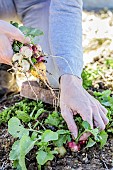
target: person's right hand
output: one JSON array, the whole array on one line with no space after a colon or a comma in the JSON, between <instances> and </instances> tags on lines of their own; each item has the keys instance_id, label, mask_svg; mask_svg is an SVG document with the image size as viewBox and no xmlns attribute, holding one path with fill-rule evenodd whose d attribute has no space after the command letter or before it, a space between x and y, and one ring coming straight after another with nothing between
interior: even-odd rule
<instances>
[{"instance_id":1,"label":"person's right hand","mask_svg":"<svg viewBox=\"0 0 113 170\"><path fill-rule=\"evenodd\" d=\"M68 75L63 75L61 76L60 87L61 91L60 96L60 104L61 112L62 116L66 122L68 126L68 128L74 137L75 138L77 138L78 134L78 129L75 121L74 120L74 115L76 116L78 113L82 118L83 120L88 122L90 124L91 128L97 127L101 130L100 131L105 129L105 127L108 123L109 121L106 115L107 114L107 110L93 97L83 88L82 84L82 80L75 76L67 74ZM85 133L81 136L80 140L87 140L87 139L90 135L90 133Z\"/></svg>"},{"instance_id":2,"label":"person's right hand","mask_svg":"<svg viewBox=\"0 0 113 170\"><path fill-rule=\"evenodd\" d=\"M10 24L4 21L0 20L0 63L11 64L11 61L13 54L12 44L14 40L16 40L23 43L27 43L29 42L29 38L25 38L24 34L17 28Z\"/></svg>"}]
</instances>

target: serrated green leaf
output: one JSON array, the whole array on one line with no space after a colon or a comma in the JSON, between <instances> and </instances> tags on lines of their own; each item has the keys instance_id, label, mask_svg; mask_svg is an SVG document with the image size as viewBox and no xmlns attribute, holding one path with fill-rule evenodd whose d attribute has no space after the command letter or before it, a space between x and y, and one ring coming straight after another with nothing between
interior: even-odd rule
<instances>
[{"instance_id":1,"label":"serrated green leaf","mask_svg":"<svg viewBox=\"0 0 113 170\"><path fill-rule=\"evenodd\" d=\"M108 134L103 130L104 131L101 131L99 135L100 135L101 139L100 137L100 147L102 148L106 143L108 138Z\"/></svg>"},{"instance_id":2,"label":"serrated green leaf","mask_svg":"<svg viewBox=\"0 0 113 170\"><path fill-rule=\"evenodd\" d=\"M14 43L12 46L13 46L14 53L15 52L19 52L20 49L18 45Z\"/></svg>"},{"instance_id":3,"label":"serrated green leaf","mask_svg":"<svg viewBox=\"0 0 113 170\"><path fill-rule=\"evenodd\" d=\"M31 59L34 64L38 62L37 61L36 58L31 58Z\"/></svg>"},{"instance_id":4,"label":"serrated green leaf","mask_svg":"<svg viewBox=\"0 0 113 170\"><path fill-rule=\"evenodd\" d=\"M31 136L32 141L33 140L36 140L37 138L37 132L33 132Z\"/></svg>"},{"instance_id":5,"label":"serrated green leaf","mask_svg":"<svg viewBox=\"0 0 113 170\"><path fill-rule=\"evenodd\" d=\"M19 147L20 145L20 150L19 163L22 168L22 170L27 170L25 162L25 155L34 147L35 141L32 141L30 137L26 135L25 135L20 139L20 143Z\"/></svg>"},{"instance_id":6,"label":"serrated green leaf","mask_svg":"<svg viewBox=\"0 0 113 170\"><path fill-rule=\"evenodd\" d=\"M50 151L49 153L42 150L41 150L37 152L37 157L36 158L39 165L44 165L47 161L52 160L53 160L54 157L52 153Z\"/></svg>"},{"instance_id":7,"label":"serrated green leaf","mask_svg":"<svg viewBox=\"0 0 113 170\"><path fill-rule=\"evenodd\" d=\"M10 151L9 158L11 160L18 160L19 158L20 150L19 145L20 141L18 139L17 142L16 140L12 146L12 150Z\"/></svg>"},{"instance_id":8,"label":"serrated green leaf","mask_svg":"<svg viewBox=\"0 0 113 170\"><path fill-rule=\"evenodd\" d=\"M13 168L16 168L16 170L22 170L21 166L19 164L19 160L14 160L13 163Z\"/></svg>"},{"instance_id":9,"label":"serrated green leaf","mask_svg":"<svg viewBox=\"0 0 113 170\"><path fill-rule=\"evenodd\" d=\"M61 120L60 117L57 112L53 112L51 115L50 113L48 117L45 121L45 124L48 124L53 126L58 127L59 124Z\"/></svg>"},{"instance_id":10,"label":"serrated green leaf","mask_svg":"<svg viewBox=\"0 0 113 170\"><path fill-rule=\"evenodd\" d=\"M70 132L67 130L59 130L57 131L58 135L58 140L54 141L54 144L59 147L63 146L63 144L65 144L67 142L71 141Z\"/></svg>"},{"instance_id":11,"label":"serrated green leaf","mask_svg":"<svg viewBox=\"0 0 113 170\"><path fill-rule=\"evenodd\" d=\"M10 21L11 24L17 28L19 27L19 24L16 22Z\"/></svg>"},{"instance_id":12,"label":"serrated green leaf","mask_svg":"<svg viewBox=\"0 0 113 170\"><path fill-rule=\"evenodd\" d=\"M84 128L85 129L91 129L91 128L90 124L86 121L84 121L83 120L82 125Z\"/></svg>"},{"instance_id":13,"label":"serrated green leaf","mask_svg":"<svg viewBox=\"0 0 113 170\"><path fill-rule=\"evenodd\" d=\"M25 155L33 148L36 141L33 141L30 137L25 134L24 134L22 138L20 140L20 150L21 154Z\"/></svg>"},{"instance_id":14,"label":"serrated green leaf","mask_svg":"<svg viewBox=\"0 0 113 170\"><path fill-rule=\"evenodd\" d=\"M20 26L19 29L27 36L32 36L33 37L43 35L43 32L35 28L30 28L29 26L29 28L25 26Z\"/></svg>"},{"instance_id":15,"label":"serrated green leaf","mask_svg":"<svg viewBox=\"0 0 113 170\"><path fill-rule=\"evenodd\" d=\"M29 115L25 112L23 111L17 110L16 113L18 118L24 122L26 123L30 121L31 119Z\"/></svg>"},{"instance_id":16,"label":"serrated green leaf","mask_svg":"<svg viewBox=\"0 0 113 170\"><path fill-rule=\"evenodd\" d=\"M55 140L59 139L58 138L58 133L56 132L54 132L50 130L47 130L43 133L42 138L42 142L47 142Z\"/></svg>"},{"instance_id":17,"label":"serrated green leaf","mask_svg":"<svg viewBox=\"0 0 113 170\"><path fill-rule=\"evenodd\" d=\"M60 134L59 139L54 142L56 146L60 147L64 145L62 144L65 144L67 140L67 139L66 135L61 135Z\"/></svg>"},{"instance_id":18,"label":"serrated green leaf","mask_svg":"<svg viewBox=\"0 0 113 170\"><path fill-rule=\"evenodd\" d=\"M102 92L102 96L105 97L109 97L111 93L111 90L106 90Z\"/></svg>"},{"instance_id":19,"label":"serrated green leaf","mask_svg":"<svg viewBox=\"0 0 113 170\"><path fill-rule=\"evenodd\" d=\"M36 120L41 114L45 112L46 111L42 108L40 109L38 109L37 113L35 115L34 119Z\"/></svg>"},{"instance_id":20,"label":"serrated green leaf","mask_svg":"<svg viewBox=\"0 0 113 170\"><path fill-rule=\"evenodd\" d=\"M17 137L21 138L24 134L29 135L29 131L23 127L23 126L18 118L14 117L12 118L8 121L8 131L13 137L17 138Z\"/></svg>"},{"instance_id":21,"label":"serrated green leaf","mask_svg":"<svg viewBox=\"0 0 113 170\"><path fill-rule=\"evenodd\" d=\"M89 138L88 142L85 148L88 148L93 146L97 143L95 141L90 138Z\"/></svg>"},{"instance_id":22,"label":"serrated green leaf","mask_svg":"<svg viewBox=\"0 0 113 170\"><path fill-rule=\"evenodd\" d=\"M69 130L65 130L61 129L63 130L57 130L57 132L59 135L70 134L70 131Z\"/></svg>"},{"instance_id":23,"label":"serrated green leaf","mask_svg":"<svg viewBox=\"0 0 113 170\"><path fill-rule=\"evenodd\" d=\"M92 135L93 133L95 140L98 138L99 130L100 129L96 128L91 130L90 131Z\"/></svg>"}]
</instances>

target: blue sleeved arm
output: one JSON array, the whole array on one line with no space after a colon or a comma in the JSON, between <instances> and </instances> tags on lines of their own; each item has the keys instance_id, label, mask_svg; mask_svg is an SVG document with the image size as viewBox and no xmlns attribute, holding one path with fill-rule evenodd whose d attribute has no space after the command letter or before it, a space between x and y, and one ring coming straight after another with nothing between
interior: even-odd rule
<instances>
[{"instance_id":1,"label":"blue sleeved arm","mask_svg":"<svg viewBox=\"0 0 113 170\"><path fill-rule=\"evenodd\" d=\"M64 74L71 74L81 77L81 74L83 66L83 60L82 41L82 0L51 0L50 10L49 27L50 46L52 54L55 58L54 57L56 64L57 62L59 76L63 75Z\"/></svg>"}]
</instances>

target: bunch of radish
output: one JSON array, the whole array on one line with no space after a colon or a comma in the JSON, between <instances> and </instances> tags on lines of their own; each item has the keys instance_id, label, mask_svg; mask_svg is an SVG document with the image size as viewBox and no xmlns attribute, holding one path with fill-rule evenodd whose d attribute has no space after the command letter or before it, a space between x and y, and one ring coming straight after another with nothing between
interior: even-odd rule
<instances>
[{"instance_id":1,"label":"bunch of radish","mask_svg":"<svg viewBox=\"0 0 113 170\"><path fill-rule=\"evenodd\" d=\"M14 54L12 60L13 65L16 71L22 72L24 73L28 72L32 74L33 76L38 78L43 81L47 79L46 77L46 73L45 58L44 58L45 56L40 46L41 45L25 44L27 45L23 45L19 50L19 51Z\"/></svg>"},{"instance_id":2,"label":"bunch of radish","mask_svg":"<svg viewBox=\"0 0 113 170\"><path fill-rule=\"evenodd\" d=\"M87 141L83 140L81 142L80 140L77 144L73 141L67 143L68 149L69 147L71 151L74 152L80 151L82 147L86 144Z\"/></svg>"}]
</instances>

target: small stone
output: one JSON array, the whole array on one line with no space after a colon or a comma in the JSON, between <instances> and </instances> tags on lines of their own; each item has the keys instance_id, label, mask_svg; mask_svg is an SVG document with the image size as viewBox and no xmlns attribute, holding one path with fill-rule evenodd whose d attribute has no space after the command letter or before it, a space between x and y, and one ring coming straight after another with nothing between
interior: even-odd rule
<instances>
[{"instance_id":1,"label":"small stone","mask_svg":"<svg viewBox=\"0 0 113 170\"><path fill-rule=\"evenodd\" d=\"M53 104L54 98L54 97L50 90L49 89L45 89L45 88L39 86L38 82L34 81L30 81L30 86L29 83L27 81L23 83L21 89L20 94L23 98L24 97L31 99L37 100L41 100L46 103ZM55 92L55 93L57 97L58 91ZM32 86L32 90L31 88Z\"/></svg>"}]
</instances>

